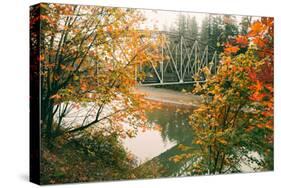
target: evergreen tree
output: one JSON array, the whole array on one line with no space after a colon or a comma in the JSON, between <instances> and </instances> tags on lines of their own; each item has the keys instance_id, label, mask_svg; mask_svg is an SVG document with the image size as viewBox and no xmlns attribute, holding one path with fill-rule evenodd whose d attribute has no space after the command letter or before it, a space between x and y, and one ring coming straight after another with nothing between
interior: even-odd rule
<instances>
[{"instance_id":1,"label":"evergreen tree","mask_svg":"<svg viewBox=\"0 0 281 188\"><path fill-rule=\"evenodd\" d=\"M224 31L225 33L223 21L221 16L211 16L210 22L211 26L211 30L209 42L209 45L215 48L219 55L223 50L223 44L225 41L223 35L224 37Z\"/></svg>"},{"instance_id":2,"label":"evergreen tree","mask_svg":"<svg viewBox=\"0 0 281 188\"><path fill-rule=\"evenodd\" d=\"M200 37L199 39L200 43L205 44L209 44L210 32L210 28L209 17L205 17L202 22L201 27L200 33Z\"/></svg>"},{"instance_id":3,"label":"evergreen tree","mask_svg":"<svg viewBox=\"0 0 281 188\"><path fill-rule=\"evenodd\" d=\"M235 16L228 15L224 15L223 18L224 30L222 38L223 36L223 42L230 42L234 37L238 35L239 31L237 23Z\"/></svg>"},{"instance_id":4,"label":"evergreen tree","mask_svg":"<svg viewBox=\"0 0 281 188\"><path fill-rule=\"evenodd\" d=\"M240 24L240 34L242 35L246 35L248 32L249 26L250 28L251 21L251 17L247 16L244 16L241 21Z\"/></svg>"},{"instance_id":5,"label":"evergreen tree","mask_svg":"<svg viewBox=\"0 0 281 188\"><path fill-rule=\"evenodd\" d=\"M198 33L199 35L198 30L198 26L195 16L194 16L190 19L189 32L190 30L190 35L191 39L197 40L198 38Z\"/></svg>"},{"instance_id":6,"label":"evergreen tree","mask_svg":"<svg viewBox=\"0 0 281 188\"><path fill-rule=\"evenodd\" d=\"M180 14L178 15L177 26L177 31L178 35L184 35L187 31L187 20L185 16L186 15Z\"/></svg>"}]
</instances>

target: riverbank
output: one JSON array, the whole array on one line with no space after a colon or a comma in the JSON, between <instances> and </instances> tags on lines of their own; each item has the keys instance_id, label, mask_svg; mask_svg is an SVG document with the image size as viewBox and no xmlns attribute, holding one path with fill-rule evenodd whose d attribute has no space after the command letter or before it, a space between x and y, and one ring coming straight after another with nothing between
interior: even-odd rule
<instances>
[{"instance_id":1,"label":"riverbank","mask_svg":"<svg viewBox=\"0 0 281 188\"><path fill-rule=\"evenodd\" d=\"M142 93L145 94L145 99L161 103L168 105L173 105L187 107L198 107L202 101L201 97L193 94L189 92L182 92L176 91L169 89L158 88L150 87L146 87L140 86L136 88L136 92Z\"/></svg>"},{"instance_id":2,"label":"riverbank","mask_svg":"<svg viewBox=\"0 0 281 188\"><path fill-rule=\"evenodd\" d=\"M157 175L160 177L167 177L180 176L182 175L178 174L183 166L185 166L186 163L192 159L183 160L178 162L174 162L171 158L177 155L180 155L185 153L185 151L180 150L179 147L182 144L176 144L176 145L157 156L151 159L140 165L134 169L134 172L141 171L143 171L143 169L147 169L148 167L153 165L156 164L158 165L159 172L160 174ZM190 152L192 152L194 151L193 147L191 150L190 148Z\"/></svg>"}]
</instances>

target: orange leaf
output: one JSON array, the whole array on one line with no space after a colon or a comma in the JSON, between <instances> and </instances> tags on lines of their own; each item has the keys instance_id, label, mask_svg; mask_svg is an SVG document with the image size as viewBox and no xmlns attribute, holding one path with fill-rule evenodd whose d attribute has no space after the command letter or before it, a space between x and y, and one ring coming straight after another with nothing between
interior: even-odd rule
<instances>
[{"instance_id":1,"label":"orange leaf","mask_svg":"<svg viewBox=\"0 0 281 188\"><path fill-rule=\"evenodd\" d=\"M240 48L238 46L234 46L228 43L225 45L224 52L227 54L234 54L238 52Z\"/></svg>"},{"instance_id":2,"label":"orange leaf","mask_svg":"<svg viewBox=\"0 0 281 188\"><path fill-rule=\"evenodd\" d=\"M273 113L268 111L264 111L266 112L262 112L262 115L266 117L272 117L273 115Z\"/></svg>"},{"instance_id":3,"label":"orange leaf","mask_svg":"<svg viewBox=\"0 0 281 188\"><path fill-rule=\"evenodd\" d=\"M264 30L264 26L263 25L260 21L257 21L251 25L251 31L250 32L255 35L258 34Z\"/></svg>"},{"instance_id":4,"label":"orange leaf","mask_svg":"<svg viewBox=\"0 0 281 188\"><path fill-rule=\"evenodd\" d=\"M255 72L254 71L250 71L248 74L250 79L252 80L256 80L257 76Z\"/></svg>"},{"instance_id":5,"label":"orange leaf","mask_svg":"<svg viewBox=\"0 0 281 188\"><path fill-rule=\"evenodd\" d=\"M84 93L87 89L87 85L83 83L81 86L81 89Z\"/></svg>"},{"instance_id":6,"label":"orange leaf","mask_svg":"<svg viewBox=\"0 0 281 188\"><path fill-rule=\"evenodd\" d=\"M112 24L111 26L110 24L107 28L107 31L111 33L113 30Z\"/></svg>"},{"instance_id":7,"label":"orange leaf","mask_svg":"<svg viewBox=\"0 0 281 188\"><path fill-rule=\"evenodd\" d=\"M250 100L257 101L261 101L265 96L266 95L262 93L261 95L259 92L254 92L256 93L252 94L253 95L249 97Z\"/></svg>"},{"instance_id":8,"label":"orange leaf","mask_svg":"<svg viewBox=\"0 0 281 188\"><path fill-rule=\"evenodd\" d=\"M236 38L236 43L240 44L242 47L246 47L248 44L248 38L246 36L238 35Z\"/></svg>"},{"instance_id":9,"label":"orange leaf","mask_svg":"<svg viewBox=\"0 0 281 188\"><path fill-rule=\"evenodd\" d=\"M60 99L62 97L58 94L54 94L56 95L53 95L49 98L52 99Z\"/></svg>"},{"instance_id":10,"label":"orange leaf","mask_svg":"<svg viewBox=\"0 0 281 188\"><path fill-rule=\"evenodd\" d=\"M265 44L264 40L259 37L255 37L253 40L253 43L257 45L259 48L263 48L265 45Z\"/></svg>"},{"instance_id":11,"label":"orange leaf","mask_svg":"<svg viewBox=\"0 0 281 188\"><path fill-rule=\"evenodd\" d=\"M258 80L256 85L256 89L257 91L261 91L262 87L262 83Z\"/></svg>"}]
</instances>

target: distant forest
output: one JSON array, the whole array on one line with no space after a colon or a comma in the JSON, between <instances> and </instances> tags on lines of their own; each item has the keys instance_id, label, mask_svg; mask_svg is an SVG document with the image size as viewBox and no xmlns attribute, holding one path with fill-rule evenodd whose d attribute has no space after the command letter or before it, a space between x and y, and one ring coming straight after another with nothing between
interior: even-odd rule
<instances>
[{"instance_id":1,"label":"distant forest","mask_svg":"<svg viewBox=\"0 0 281 188\"><path fill-rule=\"evenodd\" d=\"M215 48L218 53L223 52L224 43L233 41L238 34L244 35L248 33L248 30L252 20L252 17L248 16L244 16L241 20L237 21L239 20L234 16L230 15L212 15L206 16L202 22L200 28L198 22L194 16L179 14L176 21L176 25L172 27L165 26L169 32L173 33L179 36L183 36L188 39L190 39L192 44L196 39L200 43Z\"/></svg>"}]
</instances>

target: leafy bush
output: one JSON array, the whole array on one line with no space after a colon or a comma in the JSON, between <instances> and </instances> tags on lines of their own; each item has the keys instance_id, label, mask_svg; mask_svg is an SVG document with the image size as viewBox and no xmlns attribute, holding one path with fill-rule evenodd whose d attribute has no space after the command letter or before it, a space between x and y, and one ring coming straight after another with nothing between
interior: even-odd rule
<instances>
[{"instance_id":1,"label":"leafy bush","mask_svg":"<svg viewBox=\"0 0 281 188\"><path fill-rule=\"evenodd\" d=\"M118 140L116 136L112 135L105 136L99 133L92 135L87 134L77 138L58 138L53 146L50 150L43 141L42 145L41 176L41 183L48 184L60 183L81 182L107 180L126 179L130 176L130 172L134 166L134 160L125 150Z\"/></svg>"}]
</instances>

